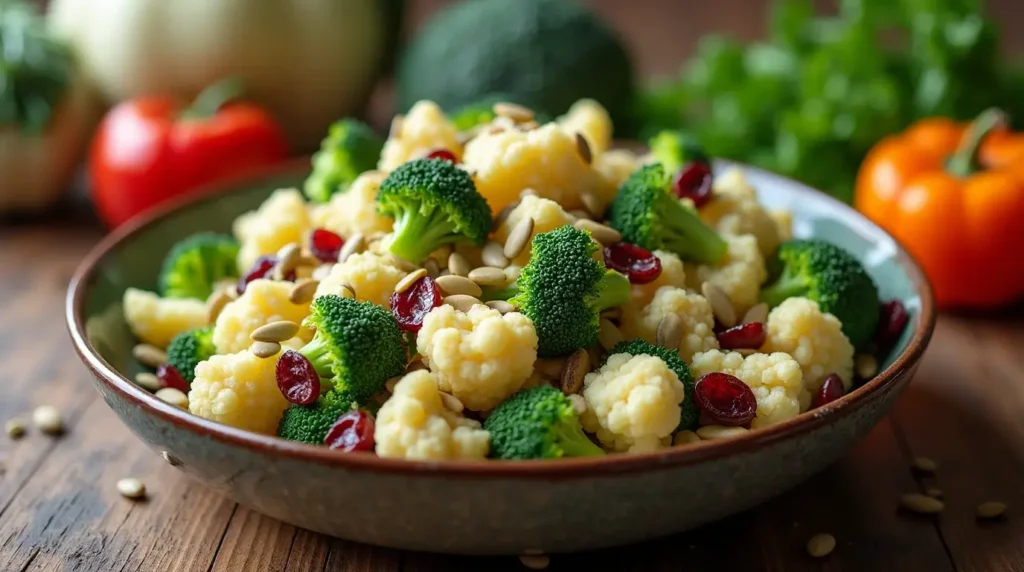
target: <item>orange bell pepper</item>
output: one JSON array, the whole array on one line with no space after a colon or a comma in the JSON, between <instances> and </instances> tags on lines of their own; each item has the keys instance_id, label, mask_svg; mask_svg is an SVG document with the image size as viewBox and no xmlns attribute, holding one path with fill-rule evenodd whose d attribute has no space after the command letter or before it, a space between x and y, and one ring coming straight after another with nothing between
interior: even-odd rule
<instances>
[{"instance_id":1,"label":"orange bell pepper","mask_svg":"<svg viewBox=\"0 0 1024 572\"><path fill-rule=\"evenodd\" d=\"M886 138L870 151L860 169L856 184L854 204L858 210L889 232L918 260L930 280L939 307L992 308L1009 303L1024 295L1024 136L1005 129L1005 117L997 110L988 110L967 126L942 118L923 119L903 133Z\"/></svg>"}]
</instances>

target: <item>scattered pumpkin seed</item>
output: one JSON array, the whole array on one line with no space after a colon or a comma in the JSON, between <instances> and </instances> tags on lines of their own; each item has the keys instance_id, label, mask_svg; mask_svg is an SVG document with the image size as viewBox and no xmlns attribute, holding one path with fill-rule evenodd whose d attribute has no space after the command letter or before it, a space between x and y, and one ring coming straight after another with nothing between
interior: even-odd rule
<instances>
[{"instance_id":1,"label":"scattered pumpkin seed","mask_svg":"<svg viewBox=\"0 0 1024 572\"><path fill-rule=\"evenodd\" d=\"M5 431L9 438L14 439L18 439L25 435L26 431L24 423L19 419L16 418L6 421L5 426Z\"/></svg>"},{"instance_id":2,"label":"scattered pumpkin seed","mask_svg":"<svg viewBox=\"0 0 1024 572\"><path fill-rule=\"evenodd\" d=\"M525 248L529 242L532 235L535 224L533 217L528 216L521 219L513 228L509 233L503 248L503 255L510 260L516 258Z\"/></svg>"},{"instance_id":3,"label":"scattered pumpkin seed","mask_svg":"<svg viewBox=\"0 0 1024 572\"><path fill-rule=\"evenodd\" d=\"M428 258L424 264L423 268L426 272L426 276L433 278L437 278L440 274L441 270L440 264L437 259L433 258Z\"/></svg>"},{"instance_id":4,"label":"scattered pumpkin seed","mask_svg":"<svg viewBox=\"0 0 1024 572\"><path fill-rule=\"evenodd\" d=\"M701 287L701 292L707 300L712 310L713 315L720 324L726 327L731 327L737 324L737 319L735 310L731 302L725 292L718 286L710 282L705 281Z\"/></svg>"},{"instance_id":5,"label":"scattered pumpkin seed","mask_svg":"<svg viewBox=\"0 0 1024 572\"><path fill-rule=\"evenodd\" d=\"M167 361L167 356L166 352L156 347L149 344L142 343L133 346L132 353L136 360L146 367L154 368L158 367Z\"/></svg>"},{"instance_id":6,"label":"scattered pumpkin seed","mask_svg":"<svg viewBox=\"0 0 1024 572\"><path fill-rule=\"evenodd\" d=\"M297 323L285 320L281 320L266 324L255 329L250 335L251 340L257 342L274 342L279 343L292 338L299 332L300 327Z\"/></svg>"},{"instance_id":7,"label":"scattered pumpkin seed","mask_svg":"<svg viewBox=\"0 0 1024 572\"><path fill-rule=\"evenodd\" d=\"M878 373L878 363L876 357L870 354L858 354L855 358L855 367L858 377L864 380L872 379Z\"/></svg>"},{"instance_id":8,"label":"scattered pumpkin seed","mask_svg":"<svg viewBox=\"0 0 1024 572\"><path fill-rule=\"evenodd\" d=\"M589 165L592 163L593 157L589 143L585 137L580 133L576 131L575 136L576 144L578 153L583 162Z\"/></svg>"},{"instance_id":9,"label":"scattered pumpkin seed","mask_svg":"<svg viewBox=\"0 0 1024 572\"><path fill-rule=\"evenodd\" d=\"M836 540L833 535L826 533L820 533L813 536L808 540L806 548L809 555L816 558L821 558L830 554L835 548L836 544Z\"/></svg>"},{"instance_id":10,"label":"scattered pumpkin seed","mask_svg":"<svg viewBox=\"0 0 1024 572\"><path fill-rule=\"evenodd\" d=\"M602 317L599 321L599 326L598 341L601 347L609 351L625 339L620 329L610 321Z\"/></svg>"},{"instance_id":11,"label":"scattered pumpkin seed","mask_svg":"<svg viewBox=\"0 0 1024 572\"><path fill-rule=\"evenodd\" d=\"M315 256L310 253L306 252L302 252L296 261L296 267L301 268L317 267L321 264L321 260Z\"/></svg>"},{"instance_id":12,"label":"scattered pumpkin seed","mask_svg":"<svg viewBox=\"0 0 1024 572\"><path fill-rule=\"evenodd\" d=\"M526 567L532 570L543 570L549 567L550 563L550 559L548 556L541 554L533 554L529 555L523 555L519 556L521 563Z\"/></svg>"},{"instance_id":13,"label":"scattered pumpkin seed","mask_svg":"<svg viewBox=\"0 0 1024 572\"><path fill-rule=\"evenodd\" d=\"M140 387L154 393L162 387L162 384L159 379L155 374L148 372L139 372L134 378L135 383Z\"/></svg>"},{"instance_id":14,"label":"scattered pumpkin seed","mask_svg":"<svg viewBox=\"0 0 1024 572\"><path fill-rule=\"evenodd\" d=\"M172 405L186 409L188 408L188 399L185 393L177 389L169 387L164 387L156 392L155 396L163 401Z\"/></svg>"},{"instance_id":15,"label":"scattered pumpkin seed","mask_svg":"<svg viewBox=\"0 0 1024 572\"><path fill-rule=\"evenodd\" d=\"M555 358L538 358L535 364L535 368L545 379L560 379L567 358L557 357Z\"/></svg>"},{"instance_id":16,"label":"scattered pumpkin seed","mask_svg":"<svg viewBox=\"0 0 1024 572\"><path fill-rule=\"evenodd\" d=\"M338 255L338 263L342 263L346 261L348 257L353 254L360 253L365 249L366 244L366 240L363 234L356 233L345 242Z\"/></svg>"},{"instance_id":17,"label":"scattered pumpkin seed","mask_svg":"<svg viewBox=\"0 0 1024 572\"><path fill-rule=\"evenodd\" d=\"M539 128L540 124L534 120L530 120L532 121L527 121L519 124L518 126L520 130L525 131L530 131Z\"/></svg>"},{"instance_id":18,"label":"scattered pumpkin seed","mask_svg":"<svg viewBox=\"0 0 1024 572\"><path fill-rule=\"evenodd\" d=\"M701 438L694 431L688 430L683 430L676 433L673 437L673 445L679 446L697 443L701 442Z\"/></svg>"},{"instance_id":19,"label":"scattered pumpkin seed","mask_svg":"<svg viewBox=\"0 0 1024 572\"><path fill-rule=\"evenodd\" d=\"M483 304L480 300L472 296L458 294L456 295L447 296L443 299L443 303L449 305L462 312L469 312L472 307L478 304Z\"/></svg>"},{"instance_id":20,"label":"scattered pumpkin seed","mask_svg":"<svg viewBox=\"0 0 1024 572\"><path fill-rule=\"evenodd\" d=\"M919 514L936 514L940 512L944 509L944 503L938 499L918 493L907 493L900 496L900 504L903 508Z\"/></svg>"},{"instance_id":21,"label":"scattered pumpkin seed","mask_svg":"<svg viewBox=\"0 0 1024 572\"><path fill-rule=\"evenodd\" d=\"M707 425L697 429L696 434L703 440L715 440L728 439L740 436L745 434L749 431L743 427L738 427L715 425Z\"/></svg>"},{"instance_id":22,"label":"scattered pumpkin seed","mask_svg":"<svg viewBox=\"0 0 1024 572\"><path fill-rule=\"evenodd\" d=\"M578 229L588 231L595 240L602 245L611 245L622 241L622 236L620 232L610 227L588 219L580 219L575 222L573 226Z\"/></svg>"},{"instance_id":23,"label":"scattered pumpkin seed","mask_svg":"<svg viewBox=\"0 0 1024 572\"><path fill-rule=\"evenodd\" d=\"M510 265L503 269L507 283L512 283L517 281L522 271L522 267L515 265Z\"/></svg>"},{"instance_id":24,"label":"scattered pumpkin seed","mask_svg":"<svg viewBox=\"0 0 1024 572\"><path fill-rule=\"evenodd\" d=\"M477 284L483 286L499 286L507 284L506 276L502 268L487 266L475 268L469 273L468 278Z\"/></svg>"},{"instance_id":25,"label":"scattered pumpkin seed","mask_svg":"<svg viewBox=\"0 0 1024 572\"><path fill-rule=\"evenodd\" d=\"M445 295L463 294L479 298L482 294L482 290L478 284L463 276L459 275L449 275L436 278L437 286L442 290Z\"/></svg>"},{"instance_id":26,"label":"scattered pumpkin seed","mask_svg":"<svg viewBox=\"0 0 1024 572\"><path fill-rule=\"evenodd\" d=\"M580 199L583 204L585 211L590 215L586 218L596 218L601 216L605 210L601 199L591 192L584 191L580 193Z\"/></svg>"},{"instance_id":27,"label":"scattered pumpkin seed","mask_svg":"<svg viewBox=\"0 0 1024 572\"><path fill-rule=\"evenodd\" d=\"M389 253L389 258L393 266L405 272L412 272L419 267L409 261L405 260L398 256L393 253Z\"/></svg>"},{"instance_id":28,"label":"scattered pumpkin seed","mask_svg":"<svg viewBox=\"0 0 1024 572\"><path fill-rule=\"evenodd\" d=\"M464 405L457 397L445 392L439 392L442 403L448 410L458 413L462 412L464 409Z\"/></svg>"},{"instance_id":29,"label":"scattered pumpkin seed","mask_svg":"<svg viewBox=\"0 0 1024 572\"><path fill-rule=\"evenodd\" d=\"M206 305L207 315L207 322L210 324L214 324L223 309L232 299L225 291L218 291L213 293L207 301Z\"/></svg>"},{"instance_id":30,"label":"scattered pumpkin seed","mask_svg":"<svg viewBox=\"0 0 1024 572\"><path fill-rule=\"evenodd\" d=\"M583 386L584 377L590 372L590 357L588 352L584 349L576 349L565 361L563 367L560 373L560 379L562 392L568 395L579 393Z\"/></svg>"},{"instance_id":31,"label":"scattered pumpkin seed","mask_svg":"<svg viewBox=\"0 0 1024 572\"><path fill-rule=\"evenodd\" d=\"M457 252L453 252L448 259L448 270L454 275L466 277L472 269L472 267L463 255Z\"/></svg>"},{"instance_id":32,"label":"scattered pumpkin seed","mask_svg":"<svg viewBox=\"0 0 1024 572\"><path fill-rule=\"evenodd\" d=\"M356 292L354 286L348 283L341 283L339 289L339 296L346 298L357 298Z\"/></svg>"},{"instance_id":33,"label":"scattered pumpkin seed","mask_svg":"<svg viewBox=\"0 0 1024 572\"><path fill-rule=\"evenodd\" d=\"M588 405L584 397L578 393L574 393L567 396L567 397L572 404L575 411L577 415L581 415L587 411Z\"/></svg>"},{"instance_id":34,"label":"scattered pumpkin seed","mask_svg":"<svg viewBox=\"0 0 1024 572\"><path fill-rule=\"evenodd\" d=\"M276 355L281 351L282 347L280 343L275 341L255 341L250 347L251 353L257 357L263 359L267 359Z\"/></svg>"},{"instance_id":35,"label":"scattered pumpkin seed","mask_svg":"<svg viewBox=\"0 0 1024 572\"><path fill-rule=\"evenodd\" d=\"M498 115L492 121L492 125L500 127L504 130L508 130L515 129L516 125L515 121L508 117Z\"/></svg>"},{"instance_id":36,"label":"scattered pumpkin seed","mask_svg":"<svg viewBox=\"0 0 1024 572\"><path fill-rule=\"evenodd\" d=\"M987 501L978 505L976 509L976 516L980 519L995 519L1001 517L1005 514L1007 507L1005 503L994 501Z\"/></svg>"},{"instance_id":37,"label":"scattered pumpkin seed","mask_svg":"<svg viewBox=\"0 0 1024 572\"><path fill-rule=\"evenodd\" d=\"M62 433L64 429L62 416L58 409L52 406L46 405L35 408L32 414L32 419L35 426L44 433L51 435L58 435Z\"/></svg>"},{"instance_id":38,"label":"scattered pumpkin seed","mask_svg":"<svg viewBox=\"0 0 1024 572\"><path fill-rule=\"evenodd\" d=\"M487 301L486 305L491 308L498 311L502 315L510 313L515 311L515 308L509 303L505 301L501 300Z\"/></svg>"},{"instance_id":39,"label":"scattered pumpkin seed","mask_svg":"<svg viewBox=\"0 0 1024 572\"><path fill-rule=\"evenodd\" d=\"M485 265L497 268L503 268L509 264L509 260L504 254L504 245L492 240L486 243L481 252L481 260Z\"/></svg>"},{"instance_id":40,"label":"scattered pumpkin seed","mask_svg":"<svg viewBox=\"0 0 1024 572\"><path fill-rule=\"evenodd\" d=\"M284 280L287 274L296 268L301 252L301 246L297 243L289 243L277 251L277 262L273 270L273 279L279 281Z\"/></svg>"},{"instance_id":41,"label":"scattered pumpkin seed","mask_svg":"<svg viewBox=\"0 0 1024 572\"><path fill-rule=\"evenodd\" d=\"M125 478L117 481L116 486L119 493L124 497L130 499L140 499L146 496L146 489L144 483L140 480L136 478Z\"/></svg>"},{"instance_id":42,"label":"scattered pumpkin seed","mask_svg":"<svg viewBox=\"0 0 1024 572\"><path fill-rule=\"evenodd\" d=\"M289 300L292 304L299 305L303 305L308 303L312 300L319 285L319 281L311 278L305 278L296 283L289 293Z\"/></svg>"},{"instance_id":43,"label":"scattered pumpkin seed","mask_svg":"<svg viewBox=\"0 0 1024 572\"><path fill-rule=\"evenodd\" d=\"M498 102L493 105L493 111L497 116L506 117L517 123L521 123L533 120L535 115L533 111L527 108L517 104L505 102Z\"/></svg>"},{"instance_id":44,"label":"scattered pumpkin seed","mask_svg":"<svg viewBox=\"0 0 1024 572\"><path fill-rule=\"evenodd\" d=\"M914 470L928 474L932 474L936 472L938 468L938 464L933 460L927 457L917 457L912 460L911 465Z\"/></svg>"},{"instance_id":45,"label":"scattered pumpkin seed","mask_svg":"<svg viewBox=\"0 0 1024 572\"><path fill-rule=\"evenodd\" d=\"M683 325L681 320L677 314L667 314L661 321L658 326L656 333L656 343L660 346L672 350L678 350L682 342L683 334Z\"/></svg>"},{"instance_id":46,"label":"scattered pumpkin seed","mask_svg":"<svg viewBox=\"0 0 1024 572\"><path fill-rule=\"evenodd\" d=\"M502 208L494 218L492 222L492 231L496 231L508 218L512 211L518 206L519 202L514 202Z\"/></svg>"},{"instance_id":47,"label":"scattered pumpkin seed","mask_svg":"<svg viewBox=\"0 0 1024 572\"><path fill-rule=\"evenodd\" d=\"M766 323L769 310L767 303L758 303L746 312L742 320L742 324L755 323Z\"/></svg>"},{"instance_id":48,"label":"scattered pumpkin seed","mask_svg":"<svg viewBox=\"0 0 1024 572\"><path fill-rule=\"evenodd\" d=\"M405 276L395 285L395 292L400 293L404 292L410 288L418 280L428 275L428 271L424 268L418 268Z\"/></svg>"}]
</instances>

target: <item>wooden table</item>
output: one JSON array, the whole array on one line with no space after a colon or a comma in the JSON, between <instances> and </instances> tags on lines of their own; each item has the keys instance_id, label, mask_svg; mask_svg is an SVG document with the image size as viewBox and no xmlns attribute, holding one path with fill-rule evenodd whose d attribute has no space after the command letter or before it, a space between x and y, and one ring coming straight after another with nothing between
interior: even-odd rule
<instances>
[{"instance_id":1,"label":"wooden table","mask_svg":"<svg viewBox=\"0 0 1024 572\"><path fill-rule=\"evenodd\" d=\"M91 387L87 372L74 355L66 335L63 314L65 287L78 261L101 233L81 217L54 223L0 227L0 361L6 368L0 384L0 420L29 416L34 406L51 403L62 411L68 428L64 437L50 438L34 430L17 442L0 435L0 571L68 570L73 571L338 571L523 570L515 557L469 558L410 553L359 545L301 530L239 507L179 473L129 433ZM1024 570L1024 406L1024 312L1017 310L991 317L943 316L921 371L892 413L844 459L792 492L764 506L700 530L639 545L579 555L554 555L550 569L640 570L820 570L958 572ZM933 520L897 511L897 496L930 485L941 487L947 502L945 513ZM819 562L806 555L804 545L810 536L824 530L839 539L836 552ZM147 502L132 502L118 496L114 482L129 475L143 479L150 493ZM1007 520L979 524L973 516L977 503L998 499L1011 505ZM915 480L907 465L918 455L932 458L941 465L936 479Z\"/></svg>"}]
</instances>

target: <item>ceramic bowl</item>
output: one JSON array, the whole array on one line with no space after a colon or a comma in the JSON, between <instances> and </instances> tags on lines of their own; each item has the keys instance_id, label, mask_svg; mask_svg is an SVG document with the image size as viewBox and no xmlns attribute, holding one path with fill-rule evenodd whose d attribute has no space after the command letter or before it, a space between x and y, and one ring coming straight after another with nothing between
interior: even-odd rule
<instances>
[{"instance_id":1,"label":"ceramic bowl","mask_svg":"<svg viewBox=\"0 0 1024 572\"><path fill-rule=\"evenodd\" d=\"M835 461L878 422L913 376L933 330L934 314L929 286L917 265L890 236L850 208L814 190L762 171L747 167L748 178L768 205L792 210L795 235L826 238L854 252L866 264L885 298L900 298L911 312L910 324L878 377L837 401L789 421L727 441L708 442L646 454L557 461L495 462L416 462L342 453L239 430L200 418L160 401L129 381L142 367L131 358L132 339L119 306L126 287L154 289L159 262L174 241L200 230L228 231L235 216L258 205L275 188L297 186L307 173L307 161L284 165L257 177L220 186L216 192L172 205L123 227L103 240L83 262L69 288L66 315L74 347L95 378L95 387L130 430L184 472L239 503L296 526L358 542L411 550L474 554L513 554L533 550L567 552L624 544L679 532L745 510L794 486Z\"/></svg>"}]
</instances>

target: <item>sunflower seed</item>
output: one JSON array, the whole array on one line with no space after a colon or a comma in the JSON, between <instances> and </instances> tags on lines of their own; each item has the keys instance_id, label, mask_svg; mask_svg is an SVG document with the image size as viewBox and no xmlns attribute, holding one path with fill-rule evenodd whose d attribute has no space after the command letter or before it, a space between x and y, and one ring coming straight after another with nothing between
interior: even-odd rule
<instances>
[{"instance_id":1,"label":"sunflower seed","mask_svg":"<svg viewBox=\"0 0 1024 572\"><path fill-rule=\"evenodd\" d=\"M18 439L25 435L26 429L23 422L19 419L10 419L5 424L5 431L9 438L14 439Z\"/></svg>"},{"instance_id":2,"label":"sunflower seed","mask_svg":"<svg viewBox=\"0 0 1024 572\"><path fill-rule=\"evenodd\" d=\"M507 284L506 276L502 268L498 268L489 266L475 268L469 273L468 278L479 285L484 286L499 286Z\"/></svg>"},{"instance_id":3,"label":"sunflower seed","mask_svg":"<svg viewBox=\"0 0 1024 572\"><path fill-rule=\"evenodd\" d=\"M878 373L878 363L876 358L870 354L858 354L855 358L855 370L858 376L863 380L870 380Z\"/></svg>"},{"instance_id":4,"label":"sunflower seed","mask_svg":"<svg viewBox=\"0 0 1024 572\"><path fill-rule=\"evenodd\" d=\"M483 304L480 300L472 296L458 294L456 295L447 296L443 298L443 303L449 305L462 312L469 312L472 307L478 304Z\"/></svg>"},{"instance_id":5,"label":"sunflower seed","mask_svg":"<svg viewBox=\"0 0 1024 572\"><path fill-rule=\"evenodd\" d=\"M44 405L36 408L32 414L32 419L35 426L44 433L51 435L60 435L63 431L63 421L61 413L53 406Z\"/></svg>"},{"instance_id":6,"label":"sunflower seed","mask_svg":"<svg viewBox=\"0 0 1024 572\"><path fill-rule=\"evenodd\" d=\"M622 241L622 237L620 232L610 227L588 219L580 219L575 222L573 226L580 230L588 231L595 240L603 245L612 245Z\"/></svg>"},{"instance_id":7,"label":"sunflower seed","mask_svg":"<svg viewBox=\"0 0 1024 572\"><path fill-rule=\"evenodd\" d=\"M683 325L681 320L677 314L667 314L661 321L658 326L656 334L656 341L659 346L672 350L678 350L682 342L683 332Z\"/></svg>"},{"instance_id":8,"label":"sunflower seed","mask_svg":"<svg viewBox=\"0 0 1024 572\"><path fill-rule=\"evenodd\" d=\"M602 318L599 322L599 327L598 340L601 347L608 351L615 347L619 343L625 340L621 331L609 320Z\"/></svg>"},{"instance_id":9,"label":"sunflower seed","mask_svg":"<svg viewBox=\"0 0 1024 572\"><path fill-rule=\"evenodd\" d=\"M527 568L534 570L543 570L549 567L550 563L550 559L547 555L540 554L534 555L523 555L519 556L521 563Z\"/></svg>"},{"instance_id":10,"label":"sunflower seed","mask_svg":"<svg viewBox=\"0 0 1024 572\"><path fill-rule=\"evenodd\" d=\"M736 427L716 425L707 425L697 429L696 434L703 440L715 440L728 439L744 435L749 431L743 427Z\"/></svg>"},{"instance_id":11,"label":"sunflower seed","mask_svg":"<svg viewBox=\"0 0 1024 572\"><path fill-rule=\"evenodd\" d=\"M155 393L156 397L169 404L186 409L188 408L188 399L185 393L177 389L169 387L164 387Z\"/></svg>"},{"instance_id":12,"label":"sunflower seed","mask_svg":"<svg viewBox=\"0 0 1024 572\"><path fill-rule=\"evenodd\" d=\"M944 503L938 499L918 493L907 493L900 496L900 505L904 508L913 512L921 514L936 514L940 512L944 509Z\"/></svg>"},{"instance_id":13,"label":"sunflower seed","mask_svg":"<svg viewBox=\"0 0 1024 572\"><path fill-rule=\"evenodd\" d=\"M424 264L423 268L426 272L426 275L432 278L437 278L440 274L441 270L439 262L434 258L428 258Z\"/></svg>"},{"instance_id":14,"label":"sunflower seed","mask_svg":"<svg viewBox=\"0 0 1024 572\"><path fill-rule=\"evenodd\" d=\"M701 438L693 431L689 430L683 430L676 433L673 437L673 445L678 446L686 445L701 442Z\"/></svg>"},{"instance_id":15,"label":"sunflower seed","mask_svg":"<svg viewBox=\"0 0 1024 572\"><path fill-rule=\"evenodd\" d=\"M448 269L452 275L463 276L463 277L467 276L472 269L472 267L463 255L457 252L453 252L448 259Z\"/></svg>"},{"instance_id":16,"label":"sunflower seed","mask_svg":"<svg viewBox=\"0 0 1024 572\"><path fill-rule=\"evenodd\" d=\"M503 102L498 102L493 105L493 111L497 116L506 117L517 123L521 123L533 120L534 116L534 112L527 108L513 103Z\"/></svg>"},{"instance_id":17,"label":"sunflower seed","mask_svg":"<svg viewBox=\"0 0 1024 572\"><path fill-rule=\"evenodd\" d=\"M503 268L509 264L509 260L504 254L504 245L492 240L485 244L481 252L481 260L485 265L499 268Z\"/></svg>"},{"instance_id":18,"label":"sunflower seed","mask_svg":"<svg viewBox=\"0 0 1024 572\"><path fill-rule=\"evenodd\" d=\"M486 305L492 309L496 310L503 315L515 311L515 309L512 305L505 301L501 300L487 301Z\"/></svg>"},{"instance_id":19,"label":"sunflower seed","mask_svg":"<svg viewBox=\"0 0 1024 572\"><path fill-rule=\"evenodd\" d=\"M917 457L912 460L911 465L913 469L922 473L931 474L935 473L938 468L938 464L933 460L927 457Z\"/></svg>"},{"instance_id":20,"label":"sunflower seed","mask_svg":"<svg viewBox=\"0 0 1024 572\"><path fill-rule=\"evenodd\" d=\"M319 281L311 278L305 278L296 283L289 293L289 300L292 304L299 305L303 305L307 304L312 300L316 290L319 285Z\"/></svg>"},{"instance_id":21,"label":"sunflower seed","mask_svg":"<svg viewBox=\"0 0 1024 572\"><path fill-rule=\"evenodd\" d=\"M602 201L594 194L586 191L580 192L580 199L586 211L590 215L586 218L599 218L604 212Z\"/></svg>"},{"instance_id":22,"label":"sunflower seed","mask_svg":"<svg viewBox=\"0 0 1024 572\"><path fill-rule=\"evenodd\" d=\"M409 261L405 260L398 256L393 253L389 253L389 258L392 265L397 268L406 272L412 272L419 267Z\"/></svg>"},{"instance_id":23,"label":"sunflower seed","mask_svg":"<svg viewBox=\"0 0 1024 572\"><path fill-rule=\"evenodd\" d=\"M511 212L518 206L519 202L513 202L502 208L494 218L492 222L492 231L496 231L508 218Z\"/></svg>"},{"instance_id":24,"label":"sunflower seed","mask_svg":"<svg viewBox=\"0 0 1024 572\"><path fill-rule=\"evenodd\" d=\"M404 292L414 285L413 284L422 278L428 275L428 271L424 268L420 268L413 271L401 279L396 285L394 291L399 294Z\"/></svg>"},{"instance_id":25,"label":"sunflower seed","mask_svg":"<svg viewBox=\"0 0 1024 572\"><path fill-rule=\"evenodd\" d=\"M743 324L754 323L766 323L769 309L766 303L758 303L747 311L744 315L742 321Z\"/></svg>"},{"instance_id":26,"label":"sunflower seed","mask_svg":"<svg viewBox=\"0 0 1024 572\"><path fill-rule=\"evenodd\" d=\"M266 324L255 329L250 335L250 340L258 342L282 342L295 336L299 330L299 324L290 321L282 320Z\"/></svg>"},{"instance_id":27,"label":"sunflower seed","mask_svg":"<svg viewBox=\"0 0 1024 572\"><path fill-rule=\"evenodd\" d=\"M158 377L152 373L146 372L139 372L134 378L135 383L140 387L154 393L160 389L162 385Z\"/></svg>"},{"instance_id":28,"label":"sunflower seed","mask_svg":"<svg viewBox=\"0 0 1024 572\"><path fill-rule=\"evenodd\" d=\"M462 412L464 409L463 403L457 398L449 393L439 392L442 403L448 410L458 413Z\"/></svg>"},{"instance_id":29,"label":"sunflower seed","mask_svg":"<svg viewBox=\"0 0 1024 572\"><path fill-rule=\"evenodd\" d=\"M263 359L271 358L281 351L282 347L280 343L272 341L257 341L250 346L251 353L257 357Z\"/></svg>"},{"instance_id":30,"label":"sunflower seed","mask_svg":"<svg viewBox=\"0 0 1024 572\"><path fill-rule=\"evenodd\" d=\"M588 141L581 133L577 132L575 135L577 150L584 163L591 164L593 159L592 152Z\"/></svg>"},{"instance_id":31,"label":"sunflower seed","mask_svg":"<svg viewBox=\"0 0 1024 572\"><path fill-rule=\"evenodd\" d=\"M567 396L569 400L572 404L577 415L581 415L587 411L588 405L585 399L581 394L575 393Z\"/></svg>"},{"instance_id":32,"label":"sunflower seed","mask_svg":"<svg viewBox=\"0 0 1024 572\"><path fill-rule=\"evenodd\" d=\"M449 275L436 278L437 286L442 290L445 295L463 294L479 298L482 294L482 290L478 284L465 277L457 275Z\"/></svg>"},{"instance_id":33,"label":"sunflower seed","mask_svg":"<svg viewBox=\"0 0 1024 572\"><path fill-rule=\"evenodd\" d=\"M522 252L529 242L535 225L533 217L527 216L520 220L509 233L503 248L503 255L508 259L514 259Z\"/></svg>"},{"instance_id":34,"label":"sunflower seed","mask_svg":"<svg viewBox=\"0 0 1024 572\"><path fill-rule=\"evenodd\" d=\"M579 393L583 386L584 377L590 372L590 357L588 353L585 349L577 349L566 359L560 374L561 389L563 393L569 395Z\"/></svg>"},{"instance_id":35,"label":"sunflower seed","mask_svg":"<svg viewBox=\"0 0 1024 572\"><path fill-rule=\"evenodd\" d=\"M400 138L404 121L404 115L400 114L396 114L393 118L390 124L389 133L389 138Z\"/></svg>"},{"instance_id":36,"label":"sunflower seed","mask_svg":"<svg viewBox=\"0 0 1024 572\"><path fill-rule=\"evenodd\" d=\"M297 243L290 243L281 248L277 253L277 262L273 271L273 279L277 281L282 281L290 272L294 270L301 255L301 246Z\"/></svg>"},{"instance_id":37,"label":"sunflower seed","mask_svg":"<svg viewBox=\"0 0 1024 572\"><path fill-rule=\"evenodd\" d=\"M735 310L730 300L723 290L718 286L710 282L704 282L701 287L701 292L707 300L712 310L713 315L720 324L726 327L731 327L736 325L737 319Z\"/></svg>"},{"instance_id":38,"label":"sunflower seed","mask_svg":"<svg viewBox=\"0 0 1024 572\"><path fill-rule=\"evenodd\" d=\"M976 516L981 519L993 519L1001 517L1005 514L1007 507L1004 503L996 501L987 501L978 505L976 509Z\"/></svg>"},{"instance_id":39,"label":"sunflower seed","mask_svg":"<svg viewBox=\"0 0 1024 572\"><path fill-rule=\"evenodd\" d=\"M133 347L132 353L136 360L146 367L156 368L163 364L167 361L167 356L166 352L156 347L149 344L138 344Z\"/></svg>"},{"instance_id":40,"label":"sunflower seed","mask_svg":"<svg viewBox=\"0 0 1024 572\"><path fill-rule=\"evenodd\" d=\"M338 255L338 263L343 263L347 258L353 254L360 253L366 248L366 240L363 234L355 234L345 242Z\"/></svg>"},{"instance_id":41,"label":"sunflower seed","mask_svg":"<svg viewBox=\"0 0 1024 572\"><path fill-rule=\"evenodd\" d=\"M223 291L219 291L214 293L213 293L206 303L207 317L207 323L212 324L216 323L217 318L226 305L232 301L231 297Z\"/></svg>"},{"instance_id":42,"label":"sunflower seed","mask_svg":"<svg viewBox=\"0 0 1024 572\"><path fill-rule=\"evenodd\" d=\"M835 549L836 543L836 539L830 534L824 533L820 533L811 537L807 543L806 548L809 555L816 558L821 558L828 555Z\"/></svg>"},{"instance_id":43,"label":"sunflower seed","mask_svg":"<svg viewBox=\"0 0 1024 572\"><path fill-rule=\"evenodd\" d=\"M134 478L125 478L117 481L116 486L119 493L124 497L130 499L140 499L146 496L146 489L144 484L141 480Z\"/></svg>"}]
</instances>

